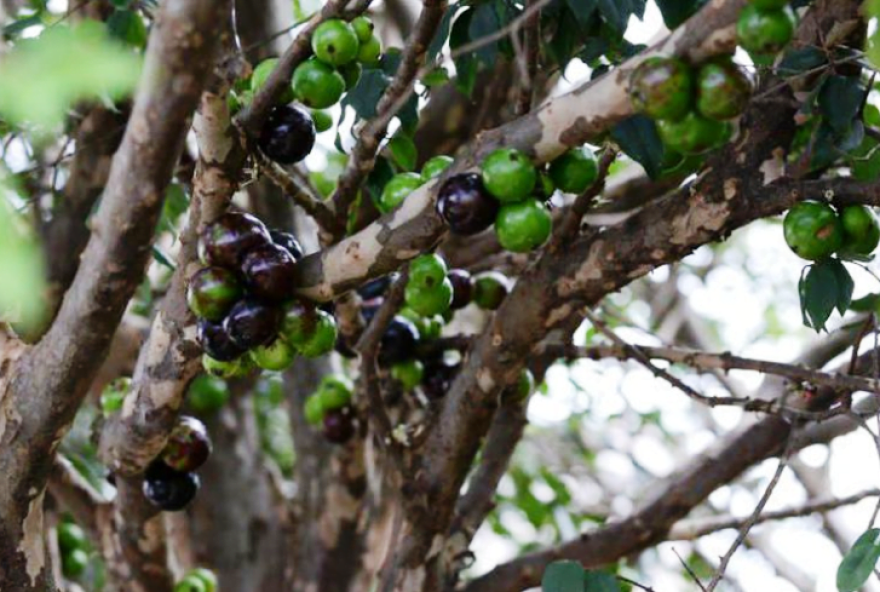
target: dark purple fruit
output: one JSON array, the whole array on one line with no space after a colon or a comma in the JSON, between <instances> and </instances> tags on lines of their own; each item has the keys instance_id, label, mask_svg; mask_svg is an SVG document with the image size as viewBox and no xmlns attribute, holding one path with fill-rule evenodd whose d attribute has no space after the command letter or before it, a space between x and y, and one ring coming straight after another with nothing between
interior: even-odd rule
<instances>
[{"instance_id":1,"label":"dark purple fruit","mask_svg":"<svg viewBox=\"0 0 880 592\"><path fill-rule=\"evenodd\" d=\"M334 348L337 353L346 358L351 359L357 358L358 356L357 352L351 347L349 345L343 335L339 334L337 337L336 343Z\"/></svg>"},{"instance_id":2,"label":"dark purple fruit","mask_svg":"<svg viewBox=\"0 0 880 592\"><path fill-rule=\"evenodd\" d=\"M272 341L276 336L280 327L284 314L282 309L253 299L246 299L235 305L224 322L224 326L233 343L246 351L261 345L265 345Z\"/></svg>"},{"instance_id":3,"label":"dark purple fruit","mask_svg":"<svg viewBox=\"0 0 880 592\"><path fill-rule=\"evenodd\" d=\"M209 458L212 448L211 442L204 424L194 417L182 416L178 420L170 435L161 457L162 461L168 466L178 472L191 472L201 467Z\"/></svg>"},{"instance_id":4,"label":"dark purple fruit","mask_svg":"<svg viewBox=\"0 0 880 592\"><path fill-rule=\"evenodd\" d=\"M383 302L383 298L375 298L362 303L361 308L361 314L363 319L366 324L369 324L375 316Z\"/></svg>"},{"instance_id":5,"label":"dark purple fruit","mask_svg":"<svg viewBox=\"0 0 880 592\"><path fill-rule=\"evenodd\" d=\"M244 258L241 269L244 276L249 290L254 296L271 301L281 301L291 298L296 284L295 269L295 260L285 248L274 244L267 244L249 251Z\"/></svg>"},{"instance_id":6,"label":"dark purple fruit","mask_svg":"<svg viewBox=\"0 0 880 592\"><path fill-rule=\"evenodd\" d=\"M357 292L363 300L370 300L384 295L384 294L390 286L399 276L397 272L374 279L366 283L357 289Z\"/></svg>"},{"instance_id":7,"label":"dark purple fruit","mask_svg":"<svg viewBox=\"0 0 880 592\"><path fill-rule=\"evenodd\" d=\"M237 270L245 254L256 247L264 245L271 241L268 230L256 217L245 213L235 213L231 212L223 215L205 229L199 242L199 256L204 263L208 265L223 267L232 270Z\"/></svg>"},{"instance_id":8,"label":"dark purple fruit","mask_svg":"<svg viewBox=\"0 0 880 592\"><path fill-rule=\"evenodd\" d=\"M473 293L473 282L470 273L462 269L453 269L448 272L447 277L451 283L453 288L453 299L450 305L451 310L457 310L465 307L472 301Z\"/></svg>"},{"instance_id":9,"label":"dark purple fruit","mask_svg":"<svg viewBox=\"0 0 880 592\"><path fill-rule=\"evenodd\" d=\"M300 260L304 254L302 247L292 234L287 232L276 230L270 230L270 237L273 243L284 248L293 258L296 261Z\"/></svg>"},{"instance_id":10,"label":"dark purple fruit","mask_svg":"<svg viewBox=\"0 0 880 592\"><path fill-rule=\"evenodd\" d=\"M241 298L243 290L234 273L226 269L218 267L208 267L200 270L191 277L187 287L187 300L189 307L196 316L216 322L221 321L237 300Z\"/></svg>"},{"instance_id":11,"label":"dark purple fruit","mask_svg":"<svg viewBox=\"0 0 880 592\"><path fill-rule=\"evenodd\" d=\"M154 461L147 469L143 485L143 494L148 501L164 511L179 511L186 507L196 495L200 486L200 481L196 473L182 473L175 471L160 461Z\"/></svg>"},{"instance_id":12,"label":"dark purple fruit","mask_svg":"<svg viewBox=\"0 0 880 592\"><path fill-rule=\"evenodd\" d=\"M450 364L442 359L436 360L431 360L425 361L425 365L422 382L422 389L425 395L430 399L434 400L442 398L446 393L454 380L460 368L460 363Z\"/></svg>"},{"instance_id":13,"label":"dark purple fruit","mask_svg":"<svg viewBox=\"0 0 880 592\"><path fill-rule=\"evenodd\" d=\"M454 176L447 180L440 189L436 206L438 212L448 224L452 233L465 236L477 234L492 225L497 215L500 206L499 202L488 193L479 174L468 173Z\"/></svg>"},{"instance_id":14,"label":"dark purple fruit","mask_svg":"<svg viewBox=\"0 0 880 592\"><path fill-rule=\"evenodd\" d=\"M381 338L378 359L379 364L383 366L390 366L414 357L416 348L419 338L419 334L415 325L403 316L397 315L392 320Z\"/></svg>"},{"instance_id":15,"label":"dark purple fruit","mask_svg":"<svg viewBox=\"0 0 880 592\"><path fill-rule=\"evenodd\" d=\"M348 441L355 433L355 427L354 416L349 406L333 410L326 410L323 420L323 428L322 432L326 440L332 443L342 444Z\"/></svg>"},{"instance_id":16,"label":"dark purple fruit","mask_svg":"<svg viewBox=\"0 0 880 592\"><path fill-rule=\"evenodd\" d=\"M274 108L270 114L260 133L259 146L270 159L283 164L292 164L303 160L311 151L315 144L316 130L312 117L308 112L292 105L282 105Z\"/></svg>"},{"instance_id":17,"label":"dark purple fruit","mask_svg":"<svg viewBox=\"0 0 880 592\"><path fill-rule=\"evenodd\" d=\"M207 320L203 319L198 322L197 329L197 339L203 350L207 355L216 360L224 362L233 361L243 354L244 350L232 341L223 323L214 323Z\"/></svg>"}]
</instances>

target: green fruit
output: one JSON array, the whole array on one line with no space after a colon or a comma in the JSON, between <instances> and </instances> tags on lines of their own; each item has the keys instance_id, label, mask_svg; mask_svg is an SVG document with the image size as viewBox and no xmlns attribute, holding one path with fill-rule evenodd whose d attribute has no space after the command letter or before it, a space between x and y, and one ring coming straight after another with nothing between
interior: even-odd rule
<instances>
[{"instance_id":1,"label":"green fruit","mask_svg":"<svg viewBox=\"0 0 880 592\"><path fill-rule=\"evenodd\" d=\"M110 415L121 410L125 399L125 393L116 391L106 391L101 394L100 402L102 410L105 415Z\"/></svg>"},{"instance_id":2,"label":"green fruit","mask_svg":"<svg viewBox=\"0 0 880 592\"><path fill-rule=\"evenodd\" d=\"M766 55L779 53L793 38L796 23L794 13L787 7L776 10L763 10L752 4L747 6L741 11L737 24L737 41L740 46L751 54Z\"/></svg>"},{"instance_id":3,"label":"green fruit","mask_svg":"<svg viewBox=\"0 0 880 592\"><path fill-rule=\"evenodd\" d=\"M440 283L430 287L424 287L414 284L408 283L405 290L405 302L407 306L420 315L425 316L431 316L441 314L449 309L453 295L453 287L449 279L444 277Z\"/></svg>"},{"instance_id":4,"label":"green fruit","mask_svg":"<svg viewBox=\"0 0 880 592\"><path fill-rule=\"evenodd\" d=\"M276 338L271 344L264 346L260 346L250 351L249 354L254 363L261 369L272 371L281 371L286 369L293 363L296 353L295 348L290 345L282 338Z\"/></svg>"},{"instance_id":5,"label":"green fruit","mask_svg":"<svg viewBox=\"0 0 880 592\"><path fill-rule=\"evenodd\" d=\"M318 316L315 309L305 307L297 303L293 303L288 309L282 322L280 334L290 345L297 349L301 348L306 343L307 343L313 334L318 321Z\"/></svg>"},{"instance_id":6,"label":"green fruit","mask_svg":"<svg viewBox=\"0 0 880 592\"><path fill-rule=\"evenodd\" d=\"M196 412L205 414L215 412L222 408L228 401L230 397L229 389L225 381L216 377L205 374L201 374L194 379L190 384L188 391L187 400L191 408Z\"/></svg>"},{"instance_id":7,"label":"green fruit","mask_svg":"<svg viewBox=\"0 0 880 592\"><path fill-rule=\"evenodd\" d=\"M664 121L657 121L657 128L660 136L665 146L672 151L687 155L695 155L707 152L722 145L729 139L731 132L731 126L727 123L706 118L696 113L691 113L678 122Z\"/></svg>"},{"instance_id":8,"label":"green fruit","mask_svg":"<svg viewBox=\"0 0 880 592\"><path fill-rule=\"evenodd\" d=\"M422 167L421 176L424 183L441 175L454 161L452 157L444 155L439 155L428 160Z\"/></svg>"},{"instance_id":9,"label":"green fruit","mask_svg":"<svg viewBox=\"0 0 880 592\"><path fill-rule=\"evenodd\" d=\"M861 205L854 205L843 208L840 217L844 234L843 243L839 252L843 255L867 256L872 254L880 242L880 225L871 208Z\"/></svg>"},{"instance_id":10,"label":"green fruit","mask_svg":"<svg viewBox=\"0 0 880 592\"><path fill-rule=\"evenodd\" d=\"M750 4L763 11L766 11L782 9L788 6L790 0L749 0Z\"/></svg>"},{"instance_id":11,"label":"green fruit","mask_svg":"<svg viewBox=\"0 0 880 592\"><path fill-rule=\"evenodd\" d=\"M728 59L722 59L703 65L698 73L697 84L697 109L700 114L710 119L723 120L734 118L742 114L748 104L752 90L752 83L748 76L734 63Z\"/></svg>"},{"instance_id":12,"label":"green fruit","mask_svg":"<svg viewBox=\"0 0 880 592\"><path fill-rule=\"evenodd\" d=\"M522 253L531 251L543 244L549 238L552 228L552 217L547 208L539 201L535 199L529 199L520 203L508 204L501 207L495 222L495 231L499 242L503 248L511 252Z\"/></svg>"},{"instance_id":13,"label":"green fruit","mask_svg":"<svg viewBox=\"0 0 880 592\"><path fill-rule=\"evenodd\" d=\"M63 553L77 549L83 549L87 544L87 538L83 529L76 524L69 522L63 522L58 525L57 534L59 547Z\"/></svg>"},{"instance_id":14,"label":"green fruit","mask_svg":"<svg viewBox=\"0 0 880 592\"><path fill-rule=\"evenodd\" d=\"M325 111L321 110L312 110L311 115L315 125L316 132L320 133L328 130L333 127L333 120L331 115Z\"/></svg>"},{"instance_id":15,"label":"green fruit","mask_svg":"<svg viewBox=\"0 0 880 592\"><path fill-rule=\"evenodd\" d=\"M435 253L429 253L418 256L410 262L408 280L408 284L421 288L431 288L443 281L446 277L448 272L448 268L444 259L439 255Z\"/></svg>"},{"instance_id":16,"label":"green fruit","mask_svg":"<svg viewBox=\"0 0 880 592\"><path fill-rule=\"evenodd\" d=\"M537 172L534 165L527 156L515 149L497 149L488 155L482 162L482 177L486 189L502 203L512 203L524 200L530 196L535 186L537 179Z\"/></svg>"},{"instance_id":17,"label":"green fruit","mask_svg":"<svg viewBox=\"0 0 880 592\"><path fill-rule=\"evenodd\" d=\"M292 80L292 87L297 100L308 107L318 109L330 107L338 102L345 90L345 81L342 75L331 67L316 59L312 58L300 64L294 72Z\"/></svg>"},{"instance_id":18,"label":"green fruit","mask_svg":"<svg viewBox=\"0 0 880 592\"><path fill-rule=\"evenodd\" d=\"M393 365L391 371L392 378L400 382L404 390L411 390L420 384L424 373L424 367L422 363L417 360L410 360Z\"/></svg>"},{"instance_id":19,"label":"green fruit","mask_svg":"<svg viewBox=\"0 0 880 592\"><path fill-rule=\"evenodd\" d=\"M278 58L268 58L259 63L254 70L251 78L250 89L252 93L256 93L265 86L267 80L279 61ZM294 96L293 89L287 84L282 96L277 101L281 104L288 104L294 100Z\"/></svg>"},{"instance_id":20,"label":"green fruit","mask_svg":"<svg viewBox=\"0 0 880 592\"><path fill-rule=\"evenodd\" d=\"M676 121L686 116L689 112L693 103L694 87L694 78L691 66L677 58L653 57L647 59L636 68L630 80L629 93L635 110L655 119Z\"/></svg>"},{"instance_id":21,"label":"green fruit","mask_svg":"<svg viewBox=\"0 0 880 592\"><path fill-rule=\"evenodd\" d=\"M513 397L517 400L522 401L528 398L534 390L535 384L533 373L525 367L521 372L515 385L512 391Z\"/></svg>"},{"instance_id":22,"label":"green fruit","mask_svg":"<svg viewBox=\"0 0 880 592\"><path fill-rule=\"evenodd\" d=\"M418 331L421 340L429 340L438 338L441 334L442 328L445 323L442 315L435 315L426 317L421 315L409 308L403 307L398 314L411 321Z\"/></svg>"},{"instance_id":23,"label":"green fruit","mask_svg":"<svg viewBox=\"0 0 880 592\"><path fill-rule=\"evenodd\" d=\"M81 549L74 549L71 551L67 552L62 555L62 569L64 576L72 579L76 579L84 573L89 562L89 557L87 553Z\"/></svg>"},{"instance_id":24,"label":"green fruit","mask_svg":"<svg viewBox=\"0 0 880 592\"><path fill-rule=\"evenodd\" d=\"M304 416L307 422L311 425L317 425L322 423L324 415L324 410L322 398L318 392L308 397L306 400L304 408Z\"/></svg>"},{"instance_id":25,"label":"green fruit","mask_svg":"<svg viewBox=\"0 0 880 592\"><path fill-rule=\"evenodd\" d=\"M315 310L317 316L313 332L309 338L299 349L300 353L304 356L310 358L316 358L327 354L333 350L336 342L337 334L337 328L335 320L333 316L326 312L321 310Z\"/></svg>"},{"instance_id":26,"label":"green fruit","mask_svg":"<svg viewBox=\"0 0 880 592\"><path fill-rule=\"evenodd\" d=\"M243 295L244 291L235 274L228 270L220 267L209 267L198 270L188 281L186 296L189 308L197 317L216 322L222 321L232 307Z\"/></svg>"},{"instance_id":27,"label":"green fruit","mask_svg":"<svg viewBox=\"0 0 880 592\"><path fill-rule=\"evenodd\" d=\"M379 63L382 51L381 44L378 38L373 35L369 40L361 44L357 56L357 61L369 67L376 67Z\"/></svg>"},{"instance_id":28,"label":"green fruit","mask_svg":"<svg viewBox=\"0 0 880 592\"><path fill-rule=\"evenodd\" d=\"M783 227L785 240L789 247L800 257L809 260L818 260L828 257L840 248L843 242L844 232L842 223L831 206L821 202L800 202L791 208L784 218Z\"/></svg>"},{"instance_id":29,"label":"green fruit","mask_svg":"<svg viewBox=\"0 0 880 592\"><path fill-rule=\"evenodd\" d=\"M399 206L409 194L419 188L422 184L422 180L420 175L412 172L407 172L398 174L391 178L386 184L379 198L377 206L380 212L385 213L389 212Z\"/></svg>"},{"instance_id":30,"label":"green fruit","mask_svg":"<svg viewBox=\"0 0 880 592\"><path fill-rule=\"evenodd\" d=\"M496 310L501 304L510 291L511 288L509 279L499 272L491 271L475 276L474 283L473 302L480 308L487 310Z\"/></svg>"},{"instance_id":31,"label":"green fruit","mask_svg":"<svg viewBox=\"0 0 880 592\"><path fill-rule=\"evenodd\" d=\"M373 22L367 16L358 16L350 23L360 43L365 43L373 36L374 26Z\"/></svg>"},{"instance_id":32,"label":"green fruit","mask_svg":"<svg viewBox=\"0 0 880 592\"><path fill-rule=\"evenodd\" d=\"M311 47L316 57L323 62L332 66L340 66L348 63L356 59L359 49L358 37L351 25L340 19L330 19L318 25L311 37Z\"/></svg>"},{"instance_id":33,"label":"green fruit","mask_svg":"<svg viewBox=\"0 0 880 592\"><path fill-rule=\"evenodd\" d=\"M549 177L553 184L562 191L566 193L581 194L598 179L598 162L592 151L582 148L575 148L563 154L551 163L549 169Z\"/></svg>"},{"instance_id":34,"label":"green fruit","mask_svg":"<svg viewBox=\"0 0 880 592\"><path fill-rule=\"evenodd\" d=\"M361 77L363 70L361 63L357 62L352 62L338 68L339 74L343 77L345 84L345 90L349 91L356 87Z\"/></svg>"},{"instance_id":35,"label":"green fruit","mask_svg":"<svg viewBox=\"0 0 880 592\"><path fill-rule=\"evenodd\" d=\"M549 173L541 171L539 172L538 181L536 184L535 192L535 196L545 199L550 199L556 190L556 186Z\"/></svg>"},{"instance_id":36,"label":"green fruit","mask_svg":"<svg viewBox=\"0 0 880 592\"><path fill-rule=\"evenodd\" d=\"M123 377L114 380L107 384L103 390L100 397L100 403L102 410L105 415L109 415L118 411L122 408L125 396L131 387L131 379L127 377Z\"/></svg>"},{"instance_id":37,"label":"green fruit","mask_svg":"<svg viewBox=\"0 0 880 592\"><path fill-rule=\"evenodd\" d=\"M328 411L342 408L350 403L352 396L352 387L351 383L344 379L332 376L325 376L322 380L317 392L321 399L322 409Z\"/></svg>"},{"instance_id":38,"label":"green fruit","mask_svg":"<svg viewBox=\"0 0 880 592\"><path fill-rule=\"evenodd\" d=\"M226 379L243 376L247 374L251 369L248 356L244 356L232 361L220 361L210 357L206 353L202 357L202 364L206 373L213 376Z\"/></svg>"},{"instance_id":39,"label":"green fruit","mask_svg":"<svg viewBox=\"0 0 880 592\"><path fill-rule=\"evenodd\" d=\"M200 579L189 575L175 585L173 592L208 592L205 583Z\"/></svg>"},{"instance_id":40,"label":"green fruit","mask_svg":"<svg viewBox=\"0 0 880 592\"><path fill-rule=\"evenodd\" d=\"M212 571L205 568L195 568L190 572L188 577L195 578L201 580L205 587L206 592L216 592L219 583L216 575Z\"/></svg>"}]
</instances>

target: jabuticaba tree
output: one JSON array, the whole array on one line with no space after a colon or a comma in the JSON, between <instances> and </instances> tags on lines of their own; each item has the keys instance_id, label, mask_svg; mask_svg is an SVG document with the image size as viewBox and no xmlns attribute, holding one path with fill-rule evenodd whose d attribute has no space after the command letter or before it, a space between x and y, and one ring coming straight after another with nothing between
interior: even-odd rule
<instances>
[{"instance_id":1,"label":"jabuticaba tree","mask_svg":"<svg viewBox=\"0 0 880 592\"><path fill-rule=\"evenodd\" d=\"M880 290L854 300L856 270L870 268L880 233L873 207L880 206L880 114L873 98L872 5L850 0L719 0L646 3L545 0L511 2L329 0L311 13L297 2L292 16L269 1L154 0L136 3L87 0L82 6L8 5L0 14L0 429L0 592L67 590L155 592L276 590L412 592L653 589L652 563L638 558L667 540L694 540L731 527L741 535L723 558L692 553L708 573L688 572L689 584L713 591L754 524L786 516L760 514L778 479L771 481L750 520L700 521L708 496L774 456L782 473L797 450L850 433L878 406L855 392L878 393L870 341ZM523 511L537 531L555 519L530 489L536 482L554 491L557 510L574 514L571 477L530 471L516 453L538 436L529 426L529 402L559 385L547 373L577 360L634 361L700 407L733 406L757 417L736 431L716 431L716 444L640 495L626 488L633 510L578 524L580 537L556 527L551 542L524 541L505 527L498 505ZM689 254L727 244L734 232L784 215L777 238L802 260L797 323L827 334L790 363L711 353L704 319L688 308L688 329L665 330L664 314L688 303L673 274ZM754 393L731 386L729 396L706 395L651 360L662 360L708 374L747 369L769 377ZM842 546L837 582L840 592L861 588L879 554L872 530ZM631 322L609 298L626 288L645 308L660 347L636 346L615 331ZM629 20L655 14L662 34L645 46L626 38ZM474 538L487 524L521 552L501 561ZM791 517L823 512L878 494L870 493L792 509ZM671 270L670 290L658 291L644 276L660 268Z\"/></svg>"}]
</instances>

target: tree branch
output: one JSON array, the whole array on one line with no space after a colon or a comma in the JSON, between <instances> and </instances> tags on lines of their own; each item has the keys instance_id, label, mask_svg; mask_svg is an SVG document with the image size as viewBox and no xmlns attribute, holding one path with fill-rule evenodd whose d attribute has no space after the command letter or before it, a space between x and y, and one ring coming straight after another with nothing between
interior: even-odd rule
<instances>
[{"instance_id":1,"label":"tree branch","mask_svg":"<svg viewBox=\"0 0 880 592\"><path fill-rule=\"evenodd\" d=\"M379 146L396 111L395 106L400 97L411 90L431 42L441 21L447 5L447 0L423 0L423 7L412 34L408 39L401 61L394 78L386 89L377 106L376 116L368 122L358 134L358 140L351 153L345 169L340 176L332 200L337 219L335 240L339 240L344 234L349 207L355 198L358 189L368 174L372 171Z\"/></svg>"},{"instance_id":2,"label":"tree branch","mask_svg":"<svg viewBox=\"0 0 880 592\"><path fill-rule=\"evenodd\" d=\"M9 387L0 394L0 415L12 421L0 421L0 438L6 447L0 463L4 479L0 489L0 552L6 568L0 574L0 588L25 591L45 588L48 575L42 533L38 532L42 519L41 503L56 447L79 406L101 364L126 305L143 276L157 219L163 204L164 193L184 141L189 119L208 75L215 46L214 38L208 34L219 16L217 2L169 0L163 4L153 29L140 85L126 133L113 161L95 227L72 285L49 332L16 366Z\"/></svg>"}]
</instances>

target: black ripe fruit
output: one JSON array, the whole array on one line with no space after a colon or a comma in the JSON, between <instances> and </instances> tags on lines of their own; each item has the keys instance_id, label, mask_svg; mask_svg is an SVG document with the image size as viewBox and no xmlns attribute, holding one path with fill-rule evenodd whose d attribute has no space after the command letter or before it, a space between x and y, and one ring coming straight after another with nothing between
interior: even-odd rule
<instances>
[{"instance_id":1,"label":"black ripe fruit","mask_svg":"<svg viewBox=\"0 0 880 592\"><path fill-rule=\"evenodd\" d=\"M378 360L380 365L389 366L412 358L415 354L415 349L419 339L419 334L415 325L403 316L397 315L391 321L381 339Z\"/></svg>"},{"instance_id":2,"label":"black ripe fruit","mask_svg":"<svg viewBox=\"0 0 880 592\"><path fill-rule=\"evenodd\" d=\"M247 350L269 343L276 337L284 314L282 309L251 298L236 303L224 322L225 329L232 341L242 349Z\"/></svg>"},{"instance_id":3,"label":"black ripe fruit","mask_svg":"<svg viewBox=\"0 0 880 592\"><path fill-rule=\"evenodd\" d=\"M270 230L270 237L273 243L285 249L297 261L303 257L304 253L301 246L294 236L290 233L278 230Z\"/></svg>"},{"instance_id":4,"label":"black ripe fruit","mask_svg":"<svg viewBox=\"0 0 880 592\"><path fill-rule=\"evenodd\" d=\"M154 461L147 469L143 484L143 494L149 502L164 511L179 511L185 508L192 500L198 491L200 484L198 476L193 473L183 473L175 471L160 461Z\"/></svg>"},{"instance_id":5,"label":"black ripe fruit","mask_svg":"<svg viewBox=\"0 0 880 592\"><path fill-rule=\"evenodd\" d=\"M436 206L438 212L445 220L454 234L466 236L476 234L486 229L494 222L500 206L498 201L490 195L484 186L480 174L467 173L451 177L444 183L440 190Z\"/></svg>"},{"instance_id":6,"label":"black ripe fruit","mask_svg":"<svg viewBox=\"0 0 880 592\"><path fill-rule=\"evenodd\" d=\"M333 443L340 444L347 442L355 433L355 427L354 416L350 408L346 406L342 408L326 411L323 420L323 427L322 432L326 440Z\"/></svg>"},{"instance_id":7,"label":"black ripe fruit","mask_svg":"<svg viewBox=\"0 0 880 592\"><path fill-rule=\"evenodd\" d=\"M223 362L228 362L236 359L244 353L244 349L240 347L231 340L223 323L215 323L202 318L198 323L197 328L197 340L206 354L216 360Z\"/></svg>"},{"instance_id":8,"label":"black ripe fruit","mask_svg":"<svg viewBox=\"0 0 880 592\"><path fill-rule=\"evenodd\" d=\"M223 215L206 227L199 241L199 255L204 264L233 269L237 269L246 253L259 246L267 244L271 241L268 231L261 221L250 214L230 212Z\"/></svg>"},{"instance_id":9,"label":"black ripe fruit","mask_svg":"<svg viewBox=\"0 0 880 592\"><path fill-rule=\"evenodd\" d=\"M472 301L473 295L473 281L470 273L462 269L453 269L448 272L447 277L451 283L453 288L453 298L450 307L454 311L465 307Z\"/></svg>"},{"instance_id":10,"label":"black ripe fruit","mask_svg":"<svg viewBox=\"0 0 880 592\"><path fill-rule=\"evenodd\" d=\"M204 424L194 417L182 416L178 420L170 435L162 455L162 461L169 467L179 472L191 472L201 467L209 458L212 448L211 442Z\"/></svg>"},{"instance_id":11,"label":"black ripe fruit","mask_svg":"<svg viewBox=\"0 0 880 592\"><path fill-rule=\"evenodd\" d=\"M296 282L295 277L295 260L285 248L275 244L267 244L249 251L244 258L241 269L250 293L256 297L272 301L282 301L292 297Z\"/></svg>"},{"instance_id":12,"label":"black ripe fruit","mask_svg":"<svg viewBox=\"0 0 880 592\"><path fill-rule=\"evenodd\" d=\"M316 130L312 117L308 112L293 105L282 105L274 108L260 131L259 146L270 159L282 164L292 164L303 160L311 151L315 144Z\"/></svg>"}]
</instances>

